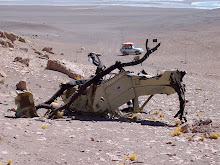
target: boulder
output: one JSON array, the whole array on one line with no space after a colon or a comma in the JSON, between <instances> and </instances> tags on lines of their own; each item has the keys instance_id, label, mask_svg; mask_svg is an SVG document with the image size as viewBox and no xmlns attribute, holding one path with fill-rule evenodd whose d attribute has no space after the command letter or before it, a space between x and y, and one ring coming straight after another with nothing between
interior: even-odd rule
<instances>
[{"instance_id":1,"label":"boulder","mask_svg":"<svg viewBox=\"0 0 220 165\"><path fill-rule=\"evenodd\" d=\"M63 73L67 75L71 78L76 79L80 79L84 78L84 74L82 70L76 65L78 64L68 62L64 60L48 60L46 69L48 69L58 71Z\"/></svg>"}]
</instances>

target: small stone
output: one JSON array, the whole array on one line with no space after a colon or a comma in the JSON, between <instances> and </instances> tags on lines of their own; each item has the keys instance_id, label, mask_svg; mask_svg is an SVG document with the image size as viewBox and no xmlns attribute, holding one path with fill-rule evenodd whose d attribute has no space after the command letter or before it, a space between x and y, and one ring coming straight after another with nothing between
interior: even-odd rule
<instances>
[{"instance_id":1,"label":"small stone","mask_svg":"<svg viewBox=\"0 0 220 165\"><path fill-rule=\"evenodd\" d=\"M45 47L41 50L44 51L48 52L48 53L52 51L52 48L50 47Z\"/></svg>"},{"instance_id":2,"label":"small stone","mask_svg":"<svg viewBox=\"0 0 220 165\"><path fill-rule=\"evenodd\" d=\"M21 42L26 43L25 39L21 37L20 36L18 40Z\"/></svg>"},{"instance_id":3,"label":"small stone","mask_svg":"<svg viewBox=\"0 0 220 165\"><path fill-rule=\"evenodd\" d=\"M38 51L33 52L37 54L39 55L42 55L42 53Z\"/></svg>"},{"instance_id":4,"label":"small stone","mask_svg":"<svg viewBox=\"0 0 220 165\"><path fill-rule=\"evenodd\" d=\"M16 58L12 61L15 62L19 62L26 65L27 66L29 66L29 63L30 59L28 58L24 58L24 59L21 57L14 57Z\"/></svg>"},{"instance_id":5,"label":"small stone","mask_svg":"<svg viewBox=\"0 0 220 165\"><path fill-rule=\"evenodd\" d=\"M26 81L20 81L20 82L16 84L16 90L23 90L21 91L26 90L27 90L26 83Z\"/></svg>"},{"instance_id":6,"label":"small stone","mask_svg":"<svg viewBox=\"0 0 220 165\"><path fill-rule=\"evenodd\" d=\"M20 50L27 52L28 52L28 48L20 48Z\"/></svg>"},{"instance_id":7,"label":"small stone","mask_svg":"<svg viewBox=\"0 0 220 165\"><path fill-rule=\"evenodd\" d=\"M0 67L0 75L1 77L5 77L6 79L7 75Z\"/></svg>"}]
</instances>

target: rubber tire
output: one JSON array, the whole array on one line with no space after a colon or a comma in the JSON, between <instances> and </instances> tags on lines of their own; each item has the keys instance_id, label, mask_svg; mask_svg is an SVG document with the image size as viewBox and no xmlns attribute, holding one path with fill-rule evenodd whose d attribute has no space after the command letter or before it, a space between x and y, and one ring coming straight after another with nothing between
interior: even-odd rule
<instances>
[{"instance_id":1,"label":"rubber tire","mask_svg":"<svg viewBox=\"0 0 220 165\"><path fill-rule=\"evenodd\" d=\"M135 54L138 55L141 53L138 51L136 51Z\"/></svg>"},{"instance_id":2,"label":"rubber tire","mask_svg":"<svg viewBox=\"0 0 220 165\"><path fill-rule=\"evenodd\" d=\"M127 55L126 54L125 50L124 52L123 50L123 56Z\"/></svg>"}]
</instances>

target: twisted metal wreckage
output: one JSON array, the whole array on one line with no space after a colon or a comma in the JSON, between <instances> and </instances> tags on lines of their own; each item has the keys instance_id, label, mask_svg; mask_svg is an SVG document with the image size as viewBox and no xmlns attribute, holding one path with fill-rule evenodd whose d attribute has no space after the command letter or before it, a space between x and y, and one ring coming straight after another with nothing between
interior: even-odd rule
<instances>
[{"instance_id":1,"label":"twisted metal wreckage","mask_svg":"<svg viewBox=\"0 0 220 165\"><path fill-rule=\"evenodd\" d=\"M120 110L117 108L124 104L133 105L130 108L130 113L135 113L140 111L149 101L155 94L166 94L168 95L176 93L179 95L180 109L174 117L178 116L181 122L183 118L186 122L187 121L184 114L185 100L185 86L182 81L182 79L186 73L185 71L180 71L176 70L166 71L156 76L152 77L143 72L138 75L129 72L124 70L124 67L129 66L134 66L142 63L148 58L150 54L157 50L161 43L158 43L154 48L150 49L148 47L148 40L146 40L146 48L147 52L142 58L135 61L130 62L126 63L121 63L120 61L116 61L114 65L112 65L107 68L102 64L97 54L91 52L88 56L90 62L97 66L96 74L88 79L74 80L64 84L60 84L60 89L47 101L36 106L36 109L45 108L50 110L49 114L49 118L54 118L58 112L64 111L66 113L74 111L75 112L80 112L100 114L104 114L110 117L119 116L126 116L127 112L125 109ZM61 95L65 104L59 107L54 107L51 103L55 101ZM142 106L139 106L138 97L145 95L150 95L146 101L144 102ZM115 69L119 70L118 74L115 74L112 78L104 79L104 76L109 75Z\"/></svg>"}]
</instances>

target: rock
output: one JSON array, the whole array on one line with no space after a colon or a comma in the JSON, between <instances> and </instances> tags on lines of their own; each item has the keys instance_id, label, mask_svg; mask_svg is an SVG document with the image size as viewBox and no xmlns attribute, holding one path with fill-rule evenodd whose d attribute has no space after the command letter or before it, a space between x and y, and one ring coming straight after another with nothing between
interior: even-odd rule
<instances>
[{"instance_id":1,"label":"rock","mask_svg":"<svg viewBox=\"0 0 220 165\"><path fill-rule=\"evenodd\" d=\"M0 45L2 45L2 47L8 48L9 46L7 41L5 40L7 39L0 38Z\"/></svg>"},{"instance_id":2,"label":"rock","mask_svg":"<svg viewBox=\"0 0 220 165\"><path fill-rule=\"evenodd\" d=\"M5 77L6 79L7 75L0 67L0 75L1 77Z\"/></svg>"},{"instance_id":3,"label":"rock","mask_svg":"<svg viewBox=\"0 0 220 165\"><path fill-rule=\"evenodd\" d=\"M4 33L8 40L9 39L13 44L14 42L18 37L18 36L13 33L4 32Z\"/></svg>"},{"instance_id":4,"label":"rock","mask_svg":"<svg viewBox=\"0 0 220 165\"><path fill-rule=\"evenodd\" d=\"M46 54L42 56L43 58L48 59L49 59L49 55Z\"/></svg>"},{"instance_id":5,"label":"rock","mask_svg":"<svg viewBox=\"0 0 220 165\"><path fill-rule=\"evenodd\" d=\"M28 48L20 48L20 50L27 52L28 52Z\"/></svg>"},{"instance_id":6,"label":"rock","mask_svg":"<svg viewBox=\"0 0 220 165\"><path fill-rule=\"evenodd\" d=\"M20 37L19 38L18 40L21 42L26 43L26 40L24 38Z\"/></svg>"},{"instance_id":7,"label":"rock","mask_svg":"<svg viewBox=\"0 0 220 165\"><path fill-rule=\"evenodd\" d=\"M46 55L37 56L41 59L49 59L49 55L45 54Z\"/></svg>"},{"instance_id":8,"label":"rock","mask_svg":"<svg viewBox=\"0 0 220 165\"><path fill-rule=\"evenodd\" d=\"M27 90L26 83L25 81L20 81L20 82L16 84L16 90L22 90L20 91Z\"/></svg>"},{"instance_id":9,"label":"rock","mask_svg":"<svg viewBox=\"0 0 220 165\"><path fill-rule=\"evenodd\" d=\"M188 127L187 125L183 125L182 127L181 125L181 132L186 133L188 133L189 132Z\"/></svg>"},{"instance_id":10,"label":"rock","mask_svg":"<svg viewBox=\"0 0 220 165\"><path fill-rule=\"evenodd\" d=\"M201 120L196 120L191 123L186 123L185 125L181 126L181 129L185 131L185 133L189 132L194 133L207 133L209 134L211 132L212 128L212 120L210 119L199 119Z\"/></svg>"},{"instance_id":11,"label":"rock","mask_svg":"<svg viewBox=\"0 0 220 165\"><path fill-rule=\"evenodd\" d=\"M33 52L37 54L39 55L42 55L42 53L38 51Z\"/></svg>"},{"instance_id":12,"label":"rock","mask_svg":"<svg viewBox=\"0 0 220 165\"><path fill-rule=\"evenodd\" d=\"M11 42L7 42L7 43L10 48L14 48L14 46Z\"/></svg>"},{"instance_id":13,"label":"rock","mask_svg":"<svg viewBox=\"0 0 220 165\"><path fill-rule=\"evenodd\" d=\"M19 118L22 117L32 118L33 117L38 117L34 103L33 94L27 91L22 91L18 90L16 91L17 93L17 97L15 99L15 103L17 106L17 108L15 116Z\"/></svg>"},{"instance_id":14,"label":"rock","mask_svg":"<svg viewBox=\"0 0 220 165\"><path fill-rule=\"evenodd\" d=\"M15 62L19 62L26 65L27 66L29 66L29 62L30 60L31 59L27 58L22 59L22 57L14 57L16 58L12 61Z\"/></svg>"},{"instance_id":15,"label":"rock","mask_svg":"<svg viewBox=\"0 0 220 165\"><path fill-rule=\"evenodd\" d=\"M2 38L6 38L6 36L4 32L2 31L0 31L0 37Z\"/></svg>"},{"instance_id":16,"label":"rock","mask_svg":"<svg viewBox=\"0 0 220 165\"><path fill-rule=\"evenodd\" d=\"M52 52L52 48L50 47L45 47L41 50L44 51L45 51L49 53Z\"/></svg>"},{"instance_id":17,"label":"rock","mask_svg":"<svg viewBox=\"0 0 220 165\"><path fill-rule=\"evenodd\" d=\"M48 60L46 69L49 69L61 72L67 75L71 78L76 79L80 79L84 78L84 74L82 70L74 63L72 63L62 60L63 61L55 60Z\"/></svg>"},{"instance_id":18,"label":"rock","mask_svg":"<svg viewBox=\"0 0 220 165\"><path fill-rule=\"evenodd\" d=\"M18 38L17 37L14 33L11 33L0 31L0 45L1 45L6 48L11 47L9 48L14 48L14 44L13 46L14 41Z\"/></svg>"},{"instance_id":19,"label":"rock","mask_svg":"<svg viewBox=\"0 0 220 165\"><path fill-rule=\"evenodd\" d=\"M54 52L51 51L48 53L52 54L56 54Z\"/></svg>"}]
</instances>

